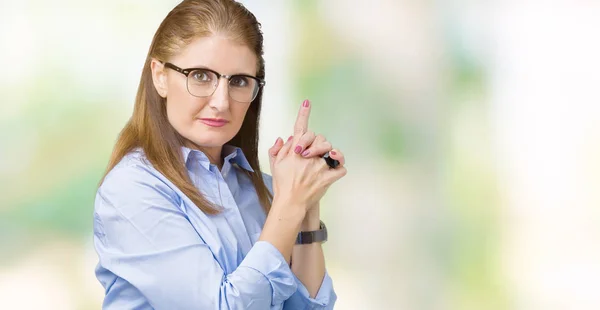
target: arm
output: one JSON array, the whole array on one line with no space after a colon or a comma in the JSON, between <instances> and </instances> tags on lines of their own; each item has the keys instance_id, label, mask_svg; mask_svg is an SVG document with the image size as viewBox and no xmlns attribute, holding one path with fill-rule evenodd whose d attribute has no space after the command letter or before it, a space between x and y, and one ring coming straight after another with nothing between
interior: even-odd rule
<instances>
[{"instance_id":1,"label":"arm","mask_svg":"<svg viewBox=\"0 0 600 310\"><path fill-rule=\"evenodd\" d=\"M156 309L267 309L274 305L280 305L296 291L297 287L294 277L280 252L269 242L257 242L234 272L226 274L208 246L190 223L181 209L177 196L166 184L141 167L130 166L120 168L106 178L96 197L95 232L95 246L100 258L100 265L131 285ZM115 300L131 298L110 283L103 283L106 289L105 305L118 304Z\"/></svg>"},{"instance_id":2,"label":"arm","mask_svg":"<svg viewBox=\"0 0 600 310\"><path fill-rule=\"evenodd\" d=\"M293 245L291 264L298 290L284 303L284 309L333 309L337 296L333 288L332 280L326 272L323 251L320 243L305 245ZM314 230L319 228L319 211L320 207L318 204L309 210L300 225L300 230ZM272 176L263 173L263 177L268 188L272 192ZM295 242L295 235L291 245Z\"/></svg>"},{"instance_id":3,"label":"arm","mask_svg":"<svg viewBox=\"0 0 600 310\"><path fill-rule=\"evenodd\" d=\"M285 259L287 264L289 265L291 259L293 247L302 222L305 215L305 207L301 206L295 206L287 205L286 200L279 200L275 198L265 222L259 241L268 241L280 251Z\"/></svg>"},{"instance_id":4,"label":"arm","mask_svg":"<svg viewBox=\"0 0 600 310\"><path fill-rule=\"evenodd\" d=\"M292 270L296 277L301 281L308 291L311 298L315 298L323 281L325 274L325 261L321 243L316 242L311 244L295 245L292 257ZM309 231L318 230L320 227L319 205L316 206L310 209L303 221L301 227L301 231Z\"/></svg>"},{"instance_id":5,"label":"arm","mask_svg":"<svg viewBox=\"0 0 600 310\"><path fill-rule=\"evenodd\" d=\"M292 270L296 277L296 281L298 288L297 292L288 299L284 304L284 309L333 309L337 296L333 288L332 280L326 271L323 251L320 243L314 243L305 245L295 245L293 250L292 259ZM302 224L302 230L315 230L319 228L319 205L310 209Z\"/></svg>"}]
</instances>

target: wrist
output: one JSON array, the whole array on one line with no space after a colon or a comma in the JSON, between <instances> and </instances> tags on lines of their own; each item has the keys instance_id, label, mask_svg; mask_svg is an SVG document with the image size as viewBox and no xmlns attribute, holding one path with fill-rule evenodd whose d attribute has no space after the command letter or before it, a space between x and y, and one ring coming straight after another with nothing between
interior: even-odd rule
<instances>
[{"instance_id":1,"label":"wrist","mask_svg":"<svg viewBox=\"0 0 600 310\"><path fill-rule=\"evenodd\" d=\"M311 231L318 230L320 227L320 212L319 203L315 204L317 205L311 207L306 213L304 218L301 224L300 230L303 231Z\"/></svg>"},{"instance_id":2,"label":"wrist","mask_svg":"<svg viewBox=\"0 0 600 310\"><path fill-rule=\"evenodd\" d=\"M299 227L303 221L306 217L307 209L304 205L296 203L291 200L287 199L282 199L274 198L268 216L271 217L276 218L280 221L284 221L288 222L294 226Z\"/></svg>"}]
</instances>

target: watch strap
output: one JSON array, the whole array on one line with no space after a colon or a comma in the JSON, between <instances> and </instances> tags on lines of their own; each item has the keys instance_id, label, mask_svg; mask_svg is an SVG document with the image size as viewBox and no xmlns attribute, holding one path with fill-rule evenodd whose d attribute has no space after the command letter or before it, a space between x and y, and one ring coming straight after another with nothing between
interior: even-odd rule
<instances>
[{"instance_id":1,"label":"watch strap","mask_svg":"<svg viewBox=\"0 0 600 310\"><path fill-rule=\"evenodd\" d=\"M311 231L303 231L299 232L296 240L296 244L310 244L316 242L323 242L327 241L328 236L327 231L327 229L323 221L320 221L320 228L319 230Z\"/></svg>"}]
</instances>

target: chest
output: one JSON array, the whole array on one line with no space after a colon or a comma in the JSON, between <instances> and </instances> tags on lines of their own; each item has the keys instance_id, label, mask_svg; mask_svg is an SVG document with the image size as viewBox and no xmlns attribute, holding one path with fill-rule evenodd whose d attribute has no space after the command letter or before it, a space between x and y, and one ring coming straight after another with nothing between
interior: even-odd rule
<instances>
[{"instance_id":1,"label":"chest","mask_svg":"<svg viewBox=\"0 0 600 310\"><path fill-rule=\"evenodd\" d=\"M208 215L200 211L187 197L183 197L182 202L190 223L196 231L200 239L208 246L223 270L227 273L233 272L239 265L259 237L266 218L251 182L245 175L232 171L228 174L223 175L218 170L214 173L205 173L198 176L194 181L195 185L206 198L213 203L222 206L223 211L215 215Z\"/></svg>"}]
</instances>

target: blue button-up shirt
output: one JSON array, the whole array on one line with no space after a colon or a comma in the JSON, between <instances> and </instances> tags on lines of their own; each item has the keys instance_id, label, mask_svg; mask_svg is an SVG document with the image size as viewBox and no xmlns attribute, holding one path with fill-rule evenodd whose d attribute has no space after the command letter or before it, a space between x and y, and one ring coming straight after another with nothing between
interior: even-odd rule
<instances>
[{"instance_id":1,"label":"blue button-up shirt","mask_svg":"<svg viewBox=\"0 0 600 310\"><path fill-rule=\"evenodd\" d=\"M205 197L214 203L224 207L224 211L216 215L208 215L202 212L176 187L150 164L139 149L129 154L110 171L97 191L94 216L94 245L99 257L96 276L105 289L104 309L332 309L336 299L330 276L326 273L317 296L313 300L304 286L292 272L281 253L269 242L257 241L266 218L251 181L240 169L253 171L240 148L224 145L225 158L222 172L200 151L182 148L183 156L190 178ZM272 178L264 173L265 182L272 194Z\"/></svg>"}]
</instances>

